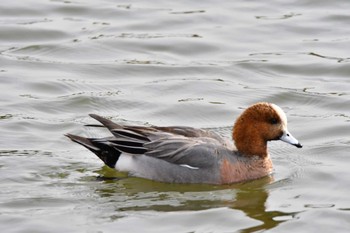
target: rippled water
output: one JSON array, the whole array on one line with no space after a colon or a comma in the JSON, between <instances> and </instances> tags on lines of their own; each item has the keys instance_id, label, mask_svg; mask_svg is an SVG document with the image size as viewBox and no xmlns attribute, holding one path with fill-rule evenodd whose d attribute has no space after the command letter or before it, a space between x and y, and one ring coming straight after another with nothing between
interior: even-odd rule
<instances>
[{"instance_id":1,"label":"rippled water","mask_svg":"<svg viewBox=\"0 0 350 233\"><path fill-rule=\"evenodd\" d=\"M268 232L348 232L350 228L350 183L349 179L350 149L349 129L350 119L350 57L350 16L349 11L350 3L346 0L326 1L322 0L258 1L95 1L27 0L6 2L0 6L0 220L1 232L252 232L268 230ZM304 149L297 149L280 142L269 143L275 169L273 177L246 183L225 186L164 184L136 178L126 178L106 167L91 153L66 139L63 134L67 132L89 136L103 133L95 129L83 128L84 124L93 122L86 114L97 113L120 122L139 124L172 125L186 125L213 129L223 135L229 136L231 127L239 113L249 105L259 101L275 102L285 110L289 119L289 129L304 145Z\"/></svg>"}]
</instances>

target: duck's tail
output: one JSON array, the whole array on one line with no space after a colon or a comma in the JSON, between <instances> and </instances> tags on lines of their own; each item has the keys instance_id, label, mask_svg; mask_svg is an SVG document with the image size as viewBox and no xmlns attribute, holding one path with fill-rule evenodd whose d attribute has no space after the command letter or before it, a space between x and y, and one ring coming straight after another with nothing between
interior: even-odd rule
<instances>
[{"instance_id":1,"label":"duck's tail","mask_svg":"<svg viewBox=\"0 0 350 233\"><path fill-rule=\"evenodd\" d=\"M118 160L121 153L121 152L117 150L113 147L105 143L99 139L91 138L85 138L83 137L70 134L64 134L73 141L85 147L94 153L108 166L112 168L115 168L115 166Z\"/></svg>"}]
</instances>

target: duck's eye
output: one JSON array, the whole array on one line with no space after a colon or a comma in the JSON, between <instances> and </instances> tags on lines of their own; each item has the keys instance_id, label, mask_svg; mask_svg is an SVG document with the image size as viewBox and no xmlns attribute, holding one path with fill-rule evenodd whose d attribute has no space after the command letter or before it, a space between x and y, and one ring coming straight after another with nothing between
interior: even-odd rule
<instances>
[{"instance_id":1,"label":"duck's eye","mask_svg":"<svg viewBox=\"0 0 350 233\"><path fill-rule=\"evenodd\" d=\"M270 121L271 124L277 124L278 123L278 119L276 118L271 118Z\"/></svg>"}]
</instances>

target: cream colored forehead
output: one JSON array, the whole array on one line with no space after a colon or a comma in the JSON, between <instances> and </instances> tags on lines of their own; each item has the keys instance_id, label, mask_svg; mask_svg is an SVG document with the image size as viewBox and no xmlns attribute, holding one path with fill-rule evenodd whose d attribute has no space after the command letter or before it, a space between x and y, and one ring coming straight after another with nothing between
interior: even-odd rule
<instances>
[{"instance_id":1,"label":"cream colored forehead","mask_svg":"<svg viewBox=\"0 0 350 233\"><path fill-rule=\"evenodd\" d=\"M282 109L278 106L274 104L271 104L272 107L277 113L280 117L282 121L286 126L287 124L287 119L286 115Z\"/></svg>"}]
</instances>

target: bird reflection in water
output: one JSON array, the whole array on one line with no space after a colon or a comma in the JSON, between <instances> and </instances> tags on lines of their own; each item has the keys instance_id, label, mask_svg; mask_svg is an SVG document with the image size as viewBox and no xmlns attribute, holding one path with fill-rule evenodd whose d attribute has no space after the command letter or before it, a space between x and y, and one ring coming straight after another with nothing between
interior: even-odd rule
<instances>
[{"instance_id":1,"label":"bird reflection in water","mask_svg":"<svg viewBox=\"0 0 350 233\"><path fill-rule=\"evenodd\" d=\"M243 211L246 215L252 219L262 222L260 225L251 227L245 229L241 229L241 232L246 233L254 232L264 230L272 229L276 227L280 224L284 222L294 218L297 212L288 213L279 211L267 211L266 208L267 208L266 203L269 196L269 192L266 186L273 182L273 178L269 176L259 180L243 184L237 189L236 199L231 207L234 209Z\"/></svg>"},{"instance_id":2,"label":"bird reflection in water","mask_svg":"<svg viewBox=\"0 0 350 233\"><path fill-rule=\"evenodd\" d=\"M248 218L259 221L261 224L238 230L242 232L246 233L272 229L284 222L292 219L296 216L297 212L284 212L271 210L267 210L267 202L269 195L269 185L276 183L271 176L249 182L243 183L219 186L190 184L192 185L174 184L168 184L137 178L129 178L125 177L115 178L115 173L110 170L104 168L97 172L101 174L97 179L102 182L100 189L94 189L105 201L109 206L112 199L120 199L122 195L124 202L113 201L115 204L115 209L120 213L127 211L156 211L160 212L185 211L200 211L214 208L227 207L238 211L242 211ZM140 194L142 197L142 202L140 199Z\"/></svg>"}]
</instances>

